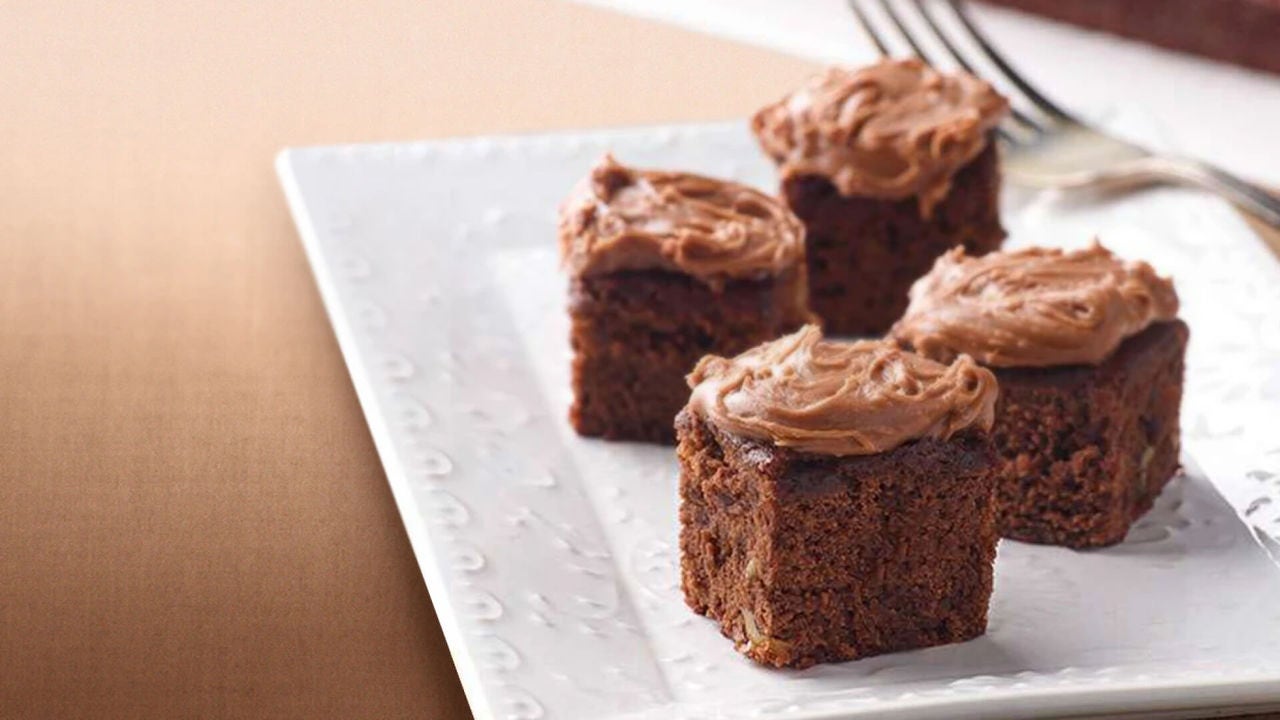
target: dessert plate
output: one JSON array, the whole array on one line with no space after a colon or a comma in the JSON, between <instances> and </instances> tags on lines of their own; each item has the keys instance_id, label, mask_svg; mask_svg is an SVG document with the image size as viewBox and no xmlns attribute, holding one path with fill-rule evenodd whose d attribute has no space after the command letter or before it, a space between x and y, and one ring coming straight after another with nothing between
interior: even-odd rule
<instances>
[{"instance_id":1,"label":"dessert plate","mask_svg":"<svg viewBox=\"0 0 1280 720\"><path fill-rule=\"evenodd\" d=\"M288 150L277 159L280 177L387 474L474 713L479 718L986 718L1110 714L1193 715L1200 709L1280 707L1280 572L1275 557L1280 501L1280 268L1233 212L1217 200L1178 190L1158 190L1104 206L1079 206L1007 192L1004 202L1012 244L1084 245L1096 232L1120 255L1146 258L1176 278L1192 333L1184 413L1186 468L1120 546L1086 553L1003 541L1000 547L989 633L968 643L795 671L764 670L738 655L711 622L685 609L678 586L675 458L669 449L579 439L567 427L567 317L555 246L556 206L568 189L606 149L630 164L698 170L772 189L772 170L756 149L743 122L597 132Z\"/></svg>"}]
</instances>

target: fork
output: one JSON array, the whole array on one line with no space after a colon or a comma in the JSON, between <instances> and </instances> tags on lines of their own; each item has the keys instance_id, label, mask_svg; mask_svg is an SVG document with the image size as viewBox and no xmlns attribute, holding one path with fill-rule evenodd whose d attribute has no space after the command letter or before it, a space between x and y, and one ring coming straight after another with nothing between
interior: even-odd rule
<instances>
[{"instance_id":1,"label":"fork","mask_svg":"<svg viewBox=\"0 0 1280 720\"><path fill-rule=\"evenodd\" d=\"M1004 166L1014 183L1037 188L1112 192L1159 184L1177 184L1199 188L1219 195L1271 226L1280 229L1280 199L1254 184L1212 165L1182 156L1158 153L1102 132L1066 111L1029 83L993 45L975 23L962 0L945 0L960 30L949 32L934 4L926 0L908 0L918 18L927 26L939 44L961 68L978 76L974 61L961 47L956 37L966 35L979 58L1017 92L1012 112L996 131L1005 145ZM915 56L935 67L921 31L915 30L892 0L875 1L892 31L876 30L875 13L869 11L870 0L846 0L859 23L882 57L892 55L889 38L896 32Z\"/></svg>"}]
</instances>

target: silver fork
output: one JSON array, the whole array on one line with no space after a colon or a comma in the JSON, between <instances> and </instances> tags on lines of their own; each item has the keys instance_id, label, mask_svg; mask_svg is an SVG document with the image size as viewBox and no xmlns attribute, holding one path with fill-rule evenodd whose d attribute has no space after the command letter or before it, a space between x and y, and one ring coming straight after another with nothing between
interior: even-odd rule
<instances>
[{"instance_id":1,"label":"silver fork","mask_svg":"<svg viewBox=\"0 0 1280 720\"><path fill-rule=\"evenodd\" d=\"M1157 153L1112 136L1086 124L1046 97L1018 72L977 27L962 0L945 0L957 21L949 25L960 29L951 32L929 0L908 0L919 18L950 57L969 73L978 74L975 65L951 33L966 34L977 53L1002 78L1005 92L1012 90L1013 112L997 131L1005 144L1004 167L1013 182L1033 187L1066 190L1116 191L1157 184L1189 185L1217 194L1274 227L1280 228L1280 199L1258 186L1206 163L1180 156ZM875 0L891 31L876 30L875 13L868 10L873 0L846 0L861 26L883 57L893 54L889 38L895 34L905 42L908 50L928 64L935 65L920 31L914 30L894 0Z\"/></svg>"}]
</instances>

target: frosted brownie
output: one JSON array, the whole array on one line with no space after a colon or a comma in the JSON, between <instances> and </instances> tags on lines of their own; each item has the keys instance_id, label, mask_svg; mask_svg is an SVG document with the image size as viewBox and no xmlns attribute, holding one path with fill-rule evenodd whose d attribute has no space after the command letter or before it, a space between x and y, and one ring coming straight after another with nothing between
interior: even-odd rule
<instances>
[{"instance_id":1,"label":"frosted brownie","mask_svg":"<svg viewBox=\"0 0 1280 720\"><path fill-rule=\"evenodd\" d=\"M967 74L944 75L915 59L889 60L857 70L830 68L787 97L758 111L751 124L762 148L777 164L781 174L781 195L806 227L811 306L829 334L880 335L905 311L910 284L930 269L937 256L958 245L978 254L998 248L1005 235L999 216L1000 169L991 133L1008 111L1008 102L987 83Z\"/></svg>"},{"instance_id":2,"label":"frosted brownie","mask_svg":"<svg viewBox=\"0 0 1280 720\"><path fill-rule=\"evenodd\" d=\"M1098 244L1074 252L1037 248L972 257L957 249L939 260L933 270L911 289L911 306L892 334L915 351L942 361L964 352L994 370L1001 388L992 440L1003 459L997 495L1001 533L1007 538L1081 548L1113 544L1123 540L1132 522L1147 510L1179 465L1179 415L1188 327L1176 318L1179 303L1172 284L1143 262L1125 262Z\"/></svg>"},{"instance_id":3,"label":"frosted brownie","mask_svg":"<svg viewBox=\"0 0 1280 720\"><path fill-rule=\"evenodd\" d=\"M688 398L684 377L705 353L736 353L793 330L809 320L802 225L779 201L743 185L688 173L633 169L605 156L575 189L562 208L559 231L562 261L570 276L569 305L571 328L573 401L569 418L579 434L613 439L672 443L674 417Z\"/></svg>"},{"instance_id":4,"label":"frosted brownie","mask_svg":"<svg viewBox=\"0 0 1280 720\"><path fill-rule=\"evenodd\" d=\"M906 352L885 341L825 341L817 327L811 326L732 358L709 356L690 374L691 399L678 418L682 588L689 607L715 620L740 651L763 665L800 667L970 639L985 632L997 536L992 498L995 468L987 437L997 392L994 376L966 357L945 366Z\"/></svg>"}]
</instances>

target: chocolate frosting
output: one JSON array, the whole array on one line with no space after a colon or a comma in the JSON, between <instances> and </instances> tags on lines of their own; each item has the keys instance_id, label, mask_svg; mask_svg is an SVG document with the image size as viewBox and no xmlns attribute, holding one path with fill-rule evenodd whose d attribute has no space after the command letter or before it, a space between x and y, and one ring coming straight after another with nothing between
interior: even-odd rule
<instances>
[{"instance_id":1,"label":"chocolate frosting","mask_svg":"<svg viewBox=\"0 0 1280 720\"><path fill-rule=\"evenodd\" d=\"M998 388L993 374L963 355L949 366L910 353L883 339L842 342L824 340L817 325L809 325L797 332L760 346L731 359L715 356L704 357L687 378L692 390L689 410L732 432L808 452L837 456L878 454L919 438L946 438L969 427L990 430Z\"/></svg>"},{"instance_id":2,"label":"chocolate frosting","mask_svg":"<svg viewBox=\"0 0 1280 720\"><path fill-rule=\"evenodd\" d=\"M1030 367L1101 363L1124 339L1145 330L1152 322L1174 320L1178 310L1178 299L1172 283L1144 262L1124 262L1095 241L1088 249L1068 252L1057 249L1035 248L970 257L959 247L939 258L929 274L917 281L910 291L910 307L890 333L924 355L944 361L962 352L985 364L1000 367Z\"/></svg>"},{"instance_id":3,"label":"chocolate frosting","mask_svg":"<svg viewBox=\"0 0 1280 720\"><path fill-rule=\"evenodd\" d=\"M606 154L562 206L559 232L562 261L576 275L604 274L621 270L664 269L685 273L715 284L725 279L773 275L802 264L804 248L804 227L781 202L747 186L688 173L641 170L625 167Z\"/></svg>"},{"instance_id":4,"label":"chocolate frosting","mask_svg":"<svg viewBox=\"0 0 1280 720\"><path fill-rule=\"evenodd\" d=\"M915 58L887 61L855 71L833 67L813 77L806 86L758 112L751 123L762 149L778 163L784 178L799 175L819 175L828 178L843 195L899 199L917 196L922 213L926 215L949 192L951 177L985 148L989 132L1008 114L1009 102L984 81L967 74L943 75Z\"/></svg>"}]
</instances>

